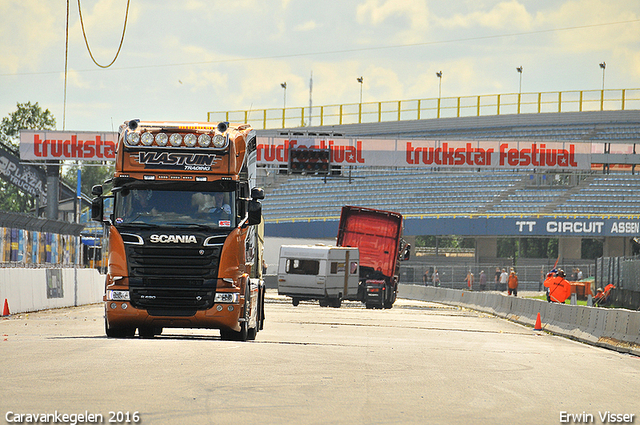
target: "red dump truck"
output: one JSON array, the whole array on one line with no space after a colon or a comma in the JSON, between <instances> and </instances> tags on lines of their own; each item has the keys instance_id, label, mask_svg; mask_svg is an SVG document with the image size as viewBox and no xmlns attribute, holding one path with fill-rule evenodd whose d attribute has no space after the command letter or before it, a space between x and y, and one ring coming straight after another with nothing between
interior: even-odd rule
<instances>
[{"instance_id":1,"label":"red dump truck","mask_svg":"<svg viewBox=\"0 0 640 425\"><path fill-rule=\"evenodd\" d=\"M354 206L346 206L342 208L336 245L344 247L357 247L359 251L359 274L360 278L357 298L365 304L367 308L391 308L396 300L397 292L400 261L408 260L410 255L410 246L402 238L403 220L402 215L398 213Z\"/></svg>"}]
</instances>

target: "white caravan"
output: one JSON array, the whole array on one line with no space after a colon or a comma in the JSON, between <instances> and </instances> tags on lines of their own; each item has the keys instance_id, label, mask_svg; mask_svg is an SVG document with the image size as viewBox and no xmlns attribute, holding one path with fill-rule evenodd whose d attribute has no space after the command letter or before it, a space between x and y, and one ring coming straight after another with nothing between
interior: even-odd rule
<instances>
[{"instance_id":1,"label":"white caravan","mask_svg":"<svg viewBox=\"0 0 640 425\"><path fill-rule=\"evenodd\" d=\"M278 294L291 297L293 305L297 306L301 300L319 300L320 306L340 307L342 300L357 300L359 284L359 248L318 245L281 245L278 269Z\"/></svg>"}]
</instances>

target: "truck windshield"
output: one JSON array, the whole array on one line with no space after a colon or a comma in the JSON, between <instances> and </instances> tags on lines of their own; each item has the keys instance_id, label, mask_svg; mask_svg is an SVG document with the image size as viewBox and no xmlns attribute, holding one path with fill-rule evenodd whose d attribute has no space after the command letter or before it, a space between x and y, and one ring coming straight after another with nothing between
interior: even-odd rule
<instances>
[{"instance_id":1,"label":"truck windshield","mask_svg":"<svg viewBox=\"0 0 640 425\"><path fill-rule=\"evenodd\" d=\"M114 221L116 225L127 225L188 226L206 226L212 228L231 228L236 226L235 197L235 192L222 191L218 192L176 190L124 189L115 194L115 200Z\"/></svg>"}]
</instances>

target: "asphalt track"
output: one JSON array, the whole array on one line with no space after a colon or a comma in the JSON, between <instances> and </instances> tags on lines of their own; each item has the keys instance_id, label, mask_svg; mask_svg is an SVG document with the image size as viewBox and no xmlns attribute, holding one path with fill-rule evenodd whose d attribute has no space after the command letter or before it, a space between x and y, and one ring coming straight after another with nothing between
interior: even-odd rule
<instances>
[{"instance_id":1,"label":"asphalt track","mask_svg":"<svg viewBox=\"0 0 640 425\"><path fill-rule=\"evenodd\" d=\"M154 339L108 339L104 336L102 305L96 305L16 315L0 321L0 413L5 423L27 423L27 414L52 414L53 423L64 423L62 414L74 415L78 423L134 423L133 418L144 424L552 424L579 422L566 415L579 415L591 423L613 423L600 420L606 411L640 424L640 358L587 345L540 332L485 314L431 303L399 300L392 310L366 310L358 303L344 303L342 308L320 308L317 304L303 303L294 308L288 300L270 292L266 308L267 322L255 341L245 343L220 341L218 331L170 329ZM81 422L79 414L97 415Z\"/></svg>"}]
</instances>

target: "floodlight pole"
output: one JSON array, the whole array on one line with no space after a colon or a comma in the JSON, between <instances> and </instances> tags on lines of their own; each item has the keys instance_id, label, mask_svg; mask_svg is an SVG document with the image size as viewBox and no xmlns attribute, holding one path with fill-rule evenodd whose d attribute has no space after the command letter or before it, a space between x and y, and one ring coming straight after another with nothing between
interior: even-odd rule
<instances>
[{"instance_id":1,"label":"floodlight pole","mask_svg":"<svg viewBox=\"0 0 640 425\"><path fill-rule=\"evenodd\" d=\"M603 62L599 64L599 65L602 70L603 75L602 82L602 89L604 92L605 84L605 76L606 62L603 61Z\"/></svg>"},{"instance_id":2,"label":"floodlight pole","mask_svg":"<svg viewBox=\"0 0 640 425\"><path fill-rule=\"evenodd\" d=\"M285 82L280 84L281 86L284 90L284 94L283 109L286 109L286 95L287 83Z\"/></svg>"}]
</instances>

